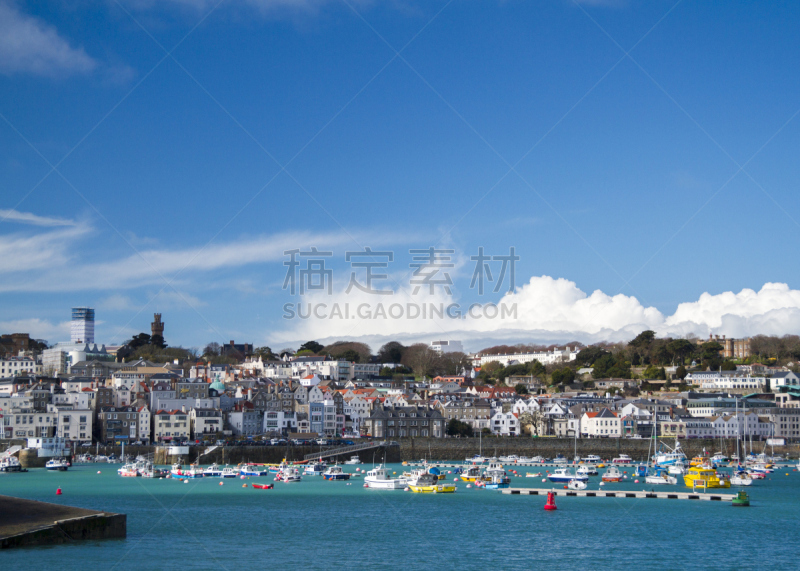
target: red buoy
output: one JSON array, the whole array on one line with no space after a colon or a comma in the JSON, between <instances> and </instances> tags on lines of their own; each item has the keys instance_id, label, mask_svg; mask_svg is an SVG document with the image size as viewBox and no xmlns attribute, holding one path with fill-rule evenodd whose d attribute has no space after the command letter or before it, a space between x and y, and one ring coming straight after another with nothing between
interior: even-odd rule
<instances>
[{"instance_id":1,"label":"red buoy","mask_svg":"<svg viewBox=\"0 0 800 571\"><path fill-rule=\"evenodd\" d=\"M553 511L557 509L555 502L555 493L551 491L547 493L547 501L544 507L544 510L549 511Z\"/></svg>"},{"instance_id":2,"label":"red buoy","mask_svg":"<svg viewBox=\"0 0 800 571\"><path fill-rule=\"evenodd\" d=\"M60 488L58 488L56 492L56 495L62 495L62 489Z\"/></svg>"}]
</instances>

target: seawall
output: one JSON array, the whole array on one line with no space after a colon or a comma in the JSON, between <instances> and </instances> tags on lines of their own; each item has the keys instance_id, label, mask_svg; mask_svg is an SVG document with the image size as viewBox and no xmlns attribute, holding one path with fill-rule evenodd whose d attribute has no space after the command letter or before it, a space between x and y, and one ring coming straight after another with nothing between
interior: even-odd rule
<instances>
[{"instance_id":1,"label":"seawall","mask_svg":"<svg viewBox=\"0 0 800 571\"><path fill-rule=\"evenodd\" d=\"M84 540L95 540L119 538L126 538L127 518L125 514L110 513L5 496L0 496L0 549L31 546L61 544Z\"/></svg>"}]
</instances>

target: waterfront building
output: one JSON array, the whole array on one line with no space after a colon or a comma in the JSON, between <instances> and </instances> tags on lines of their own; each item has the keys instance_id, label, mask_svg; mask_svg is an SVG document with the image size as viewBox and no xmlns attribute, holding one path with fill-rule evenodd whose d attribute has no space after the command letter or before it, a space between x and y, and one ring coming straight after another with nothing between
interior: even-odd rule
<instances>
[{"instance_id":1,"label":"waterfront building","mask_svg":"<svg viewBox=\"0 0 800 571\"><path fill-rule=\"evenodd\" d=\"M597 412L586 412L581 418L581 424L582 436L588 437L617 438L621 436L621 424L618 415L606 407Z\"/></svg>"},{"instance_id":2,"label":"waterfront building","mask_svg":"<svg viewBox=\"0 0 800 571\"><path fill-rule=\"evenodd\" d=\"M364 423L364 430L374 438L413 437L434 437L439 438L444 436L445 420L441 413L437 410L424 407L388 407L381 405L376 405Z\"/></svg>"}]
</instances>

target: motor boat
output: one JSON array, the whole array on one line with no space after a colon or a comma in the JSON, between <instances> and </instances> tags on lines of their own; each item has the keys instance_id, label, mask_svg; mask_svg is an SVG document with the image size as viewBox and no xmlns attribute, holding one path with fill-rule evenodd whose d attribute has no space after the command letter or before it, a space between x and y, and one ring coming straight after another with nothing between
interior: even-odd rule
<instances>
[{"instance_id":1,"label":"motor boat","mask_svg":"<svg viewBox=\"0 0 800 571\"><path fill-rule=\"evenodd\" d=\"M275 478L277 481L281 481L285 483L289 483L300 482L302 479L300 472L298 468L287 465L285 465L278 473Z\"/></svg>"},{"instance_id":2,"label":"motor boat","mask_svg":"<svg viewBox=\"0 0 800 571\"><path fill-rule=\"evenodd\" d=\"M203 470L203 477L222 477L222 468L217 464L215 463Z\"/></svg>"},{"instance_id":3,"label":"motor boat","mask_svg":"<svg viewBox=\"0 0 800 571\"><path fill-rule=\"evenodd\" d=\"M303 471L303 475L316 476L322 476L325 472L328 466L324 463L308 464Z\"/></svg>"},{"instance_id":4,"label":"motor boat","mask_svg":"<svg viewBox=\"0 0 800 571\"><path fill-rule=\"evenodd\" d=\"M362 463L359 456L357 455L352 455L348 460L344 462L347 465L357 465L362 464Z\"/></svg>"},{"instance_id":5,"label":"motor boat","mask_svg":"<svg viewBox=\"0 0 800 571\"><path fill-rule=\"evenodd\" d=\"M730 482L732 486L749 486L753 484L753 479L747 472L741 471L736 471L730 478Z\"/></svg>"},{"instance_id":6,"label":"motor boat","mask_svg":"<svg viewBox=\"0 0 800 571\"><path fill-rule=\"evenodd\" d=\"M582 462L589 464L597 464L602 462L602 460L599 456L595 455L590 455L582 459Z\"/></svg>"},{"instance_id":7,"label":"motor boat","mask_svg":"<svg viewBox=\"0 0 800 571\"><path fill-rule=\"evenodd\" d=\"M619 469L616 466L612 465L606 471L601 478L603 482L619 482L623 480L623 475Z\"/></svg>"},{"instance_id":8,"label":"motor boat","mask_svg":"<svg viewBox=\"0 0 800 571\"><path fill-rule=\"evenodd\" d=\"M128 463L124 465L118 469L118 474L122 477L139 477L140 473L137 469L135 464Z\"/></svg>"},{"instance_id":9,"label":"motor boat","mask_svg":"<svg viewBox=\"0 0 800 571\"><path fill-rule=\"evenodd\" d=\"M567 483L567 487L572 490L582 490L586 489L588 484L584 481L576 479L572 479Z\"/></svg>"},{"instance_id":10,"label":"motor boat","mask_svg":"<svg viewBox=\"0 0 800 571\"><path fill-rule=\"evenodd\" d=\"M329 467L323 474L323 478L326 480L350 480L350 474L343 471L341 467L337 465L334 465Z\"/></svg>"},{"instance_id":11,"label":"motor boat","mask_svg":"<svg viewBox=\"0 0 800 571\"><path fill-rule=\"evenodd\" d=\"M564 456L562 454L558 454L554 459L553 457L552 463L557 464L561 464L565 465L568 463L568 459Z\"/></svg>"},{"instance_id":12,"label":"motor boat","mask_svg":"<svg viewBox=\"0 0 800 571\"><path fill-rule=\"evenodd\" d=\"M588 464L590 465L580 465L577 469L577 474L581 475L590 476L596 476L600 474L597 469L594 465Z\"/></svg>"},{"instance_id":13,"label":"motor boat","mask_svg":"<svg viewBox=\"0 0 800 571\"><path fill-rule=\"evenodd\" d=\"M0 472L18 472L22 471L22 467L17 457L12 455L1 458L0 461Z\"/></svg>"},{"instance_id":14,"label":"motor boat","mask_svg":"<svg viewBox=\"0 0 800 571\"><path fill-rule=\"evenodd\" d=\"M645 477L645 481L647 484L658 485L677 485L677 478L668 474L665 468L656 468L653 474L648 473Z\"/></svg>"},{"instance_id":15,"label":"motor boat","mask_svg":"<svg viewBox=\"0 0 800 571\"><path fill-rule=\"evenodd\" d=\"M454 493L456 490L456 486L451 483L444 483L440 484L437 477L433 474L426 472L419 477L413 484L409 482L408 486L411 491L415 493Z\"/></svg>"},{"instance_id":16,"label":"motor boat","mask_svg":"<svg viewBox=\"0 0 800 571\"><path fill-rule=\"evenodd\" d=\"M588 476L579 474L570 470L569 468L557 468L553 473L549 474L548 478L551 482L560 483L568 483L573 480L579 480L584 482L588 482Z\"/></svg>"},{"instance_id":17,"label":"motor boat","mask_svg":"<svg viewBox=\"0 0 800 571\"><path fill-rule=\"evenodd\" d=\"M270 471L268 467L251 464L246 464L241 467L240 471L240 475L245 476L257 476L257 477L269 475Z\"/></svg>"},{"instance_id":18,"label":"motor boat","mask_svg":"<svg viewBox=\"0 0 800 571\"><path fill-rule=\"evenodd\" d=\"M254 483L250 485L256 489L266 490L270 490L274 488L274 484L258 484Z\"/></svg>"},{"instance_id":19,"label":"motor boat","mask_svg":"<svg viewBox=\"0 0 800 571\"><path fill-rule=\"evenodd\" d=\"M486 470L480 480L481 486L486 489L495 489L508 488L510 484L510 479L505 472L492 471Z\"/></svg>"},{"instance_id":20,"label":"motor boat","mask_svg":"<svg viewBox=\"0 0 800 571\"><path fill-rule=\"evenodd\" d=\"M612 464L633 464L633 461L631 457L626 454L620 454L620 456L612 460Z\"/></svg>"},{"instance_id":21,"label":"motor boat","mask_svg":"<svg viewBox=\"0 0 800 571\"><path fill-rule=\"evenodd\" d=\"M406 478L392 478L388 473L384 465L381 465L369 471L364 479L365 484L368 488L377 489L400 490L406 487L407 483Z\"/></svg>"},{"instance_id":22,"label":"motor boat","mask_svg":"<svg viewBox=\"0 0 800 571\"><path fill-rule=\"evenodd\" d=\"M463 481L468 482L474 482L481 477L481 472L480 468L476 467L470 467L464 472L460 476Z\"/></svg>"},{"instance_id":23,"label":"motor boat","mask_svg":"<svg viewBox=\"0 0 800 571\"><path fill-rule=\"evenodd\" d=\"M52 459L47 462L45 466L47 470L54 471L67 471L69 464L66 459L62 458Z\"/></svg>"},{"instance_id":24,"label":"motor boat","mask_svg":"<svg viewBox=\"0 0 800 571\"><path fill-rule=\"evenodd\" d=\"M235 467L231 467L226 465L222 470L222 478L236 478L241 473Z\"/></svg>"},{"instance_id":25,"label":"motor boat","mask_svg":"<svg viewBox=\"0 0 800 571\"><path fill-rule=\"evenodd\" d=\"M191 465L188 469L184 469L182 476L185 478L190 478L195 479L204 477L204 471L199 466L195 465Z\"/></svg>"}]
</instances>

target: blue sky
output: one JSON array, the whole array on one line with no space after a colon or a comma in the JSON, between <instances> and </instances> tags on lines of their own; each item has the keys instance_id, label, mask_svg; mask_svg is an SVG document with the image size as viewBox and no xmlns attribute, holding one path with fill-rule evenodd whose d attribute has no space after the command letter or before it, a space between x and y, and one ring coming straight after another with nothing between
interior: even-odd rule
<instances>
[{"instance_id":1,"label":"blue sky","mask_svg":"<svg viewBox=\"0 0 800 571\"><path fill-rule=\"evenodd\" d=\"M470 350L498 340L519 342L618 339L649 326L672 335L800 333L798 270L791 257L798 235L798 145L800 136L799 9L794 3L727 5L689 1L408 1L326 0L31 2L0 0L0 250L5 254L0 276L0 329L27 331L53 342L69 337L65 323L74 304L97 307L97 341L116 343L148 327L154 311L163 312L168 343L192 346L231 339L281 347L312 338L362 338L376 346L388 339L463 338ZM409 248L454 248L453 301L463 304L501 300L501 293L480 296L468 287L478 247L495 256L517 249L516 294L505 299L521 307L514 322L323 320L283 320L282 304L302 301L281 289L285 274L283 250L313 246L333 251L334 297L342 302L350 271L344 252L369 247L396 252L386 285L400 294L408 288Z\"/></svg>"}]
</instances>

